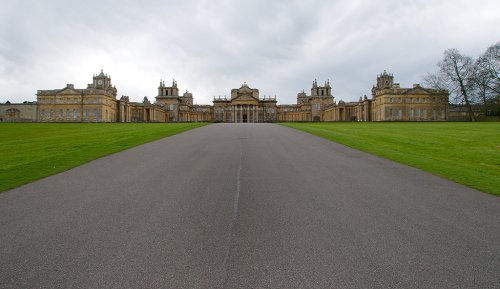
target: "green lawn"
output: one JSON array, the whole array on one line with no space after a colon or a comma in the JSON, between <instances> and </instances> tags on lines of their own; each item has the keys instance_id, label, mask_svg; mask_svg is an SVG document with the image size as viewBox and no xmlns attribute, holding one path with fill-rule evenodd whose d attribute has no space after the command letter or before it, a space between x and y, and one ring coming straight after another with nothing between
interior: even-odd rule
<instances>
[{"instance_id":1,"label":"green lawn","mask_svg":"<svg viewBox=\"0 0 500 289\"><path fill-rule=\"evenodd\" d=\"M101 123L70 123L66 124L58 123L0 123L0 192L41 178L61 172L98 158L135 146L202 126L207 124L199 123L178 123L174 124L158 123L111 123L107 124Z\"/></svg>"},{"instance_id":2,"label":"green lawn","mask_svg":"<svg viewBox=\"0 0 500 289\"><path fill-rule=\"evenodd\" d=\"M283 125L301 130L351 147L418 168L479 190L500 196L500 123L449 123L283 123Z\"/></svg>"}]
</instances>

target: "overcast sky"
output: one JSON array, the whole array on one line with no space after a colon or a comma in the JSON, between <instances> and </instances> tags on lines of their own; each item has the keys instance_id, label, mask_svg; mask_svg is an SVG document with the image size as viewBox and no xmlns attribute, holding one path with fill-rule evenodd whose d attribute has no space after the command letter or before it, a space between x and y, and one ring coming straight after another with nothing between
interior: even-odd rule
<instances>
[{"instance_id":1,"label":"overcast sky","mask_svg":"<svg viewBox=\"0 0 500 289\"><path fill-rule=\"evenodd\" d=\"M141 101L144 96L155 98L160 78L169 83L175 78L181 91L188 90L193 93L195 103L209 104L214 96L230 95L230 89L240 87L243 81L260 90L260 95L276 95L280 104L295 103L297 93L303 89L309 94L312 81L316 78L321 83L330 78L336 100L354 101L364 94L369 95L377 75L385 69L395 75L395 81L406 87L419 82L426 73L433 72L445 49L455 48L475 58L493 44L500 41L500 0L453 1L399 0L378 1L360 0L275 1L269 0L236 1L226 0L173 1L85 0L78 1L34 0L0 0L0 102L34 101L36 89L60 89L70 82L80 89L92 82L92 75L102 69L111 76L119 95L129 95L133 101Z\"/></svg>"}]
</instances>

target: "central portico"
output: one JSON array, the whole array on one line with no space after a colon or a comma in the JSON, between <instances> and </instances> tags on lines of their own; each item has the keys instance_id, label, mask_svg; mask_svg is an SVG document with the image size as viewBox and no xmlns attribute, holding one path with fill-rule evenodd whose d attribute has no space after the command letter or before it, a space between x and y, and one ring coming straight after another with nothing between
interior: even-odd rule
<instances>
[{"instance_id":1,"label":"central portico","mask_svg":"<svg viewBox=\"0 0 500 289\"><path fill-rule=\"evenodd\" d=\"M250 88L246 82L238 89L231 89L231 99L218 97L213 99L215 114L215 121L223 122L242 123L255 123L270 122L276 120L276 98L267 97L259 98L259 90L257 89Z\"/></svg>"}]
</instances>

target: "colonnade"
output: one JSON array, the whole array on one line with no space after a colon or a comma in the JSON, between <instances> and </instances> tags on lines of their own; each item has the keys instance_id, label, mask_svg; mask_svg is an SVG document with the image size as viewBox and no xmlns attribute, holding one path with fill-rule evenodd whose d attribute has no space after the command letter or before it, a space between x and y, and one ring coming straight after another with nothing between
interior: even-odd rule
<instances>
[{"instance_id":1,"label":"colonnade","mask_svg":"<svg viewBox=\"0 0 500 289\"><path fill-rule=\"evenodd\" d=\"M255 105L241 105L237 104L239 105L232 105L232 121L235 123L240 123L244 122L253 123L259 122L259 107Z\"/></svg>"}]
</instances>

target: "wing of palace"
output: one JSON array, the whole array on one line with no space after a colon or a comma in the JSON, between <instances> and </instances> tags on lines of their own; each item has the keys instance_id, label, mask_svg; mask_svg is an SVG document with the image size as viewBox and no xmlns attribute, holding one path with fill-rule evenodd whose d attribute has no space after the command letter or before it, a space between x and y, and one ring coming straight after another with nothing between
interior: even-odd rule
<instances>
[{"instance_id":1,"label":"wing of palace","mask_svg":"<svg viewBox=\"0 0 500 289\"><path fill-rule=\"evenodd\" d=\"M193 104L193 94L187 91L181 94L175 80L168 86L164 81L160 81L157 95L153 103L145 96L142 102L131 102L128 96L117 97L117 88L111 84L111 76L101 73L93 76L93 82L84 89L76 89L71 83L61 89L37 91L37 101L17 104L6 103L0 105L0 121L74 122L216 122L245 123L295 121L444 121L448 119L448 92L444 90L429 89L416 84L411 88L400 88L399 84L395 83L393 75L385 72L377 76L377 81L372 90L371 98L365 96L354 102L335 101L329 81L320 84L314 79L309 96L304 90L298 93L296 104L278 105L276 97L260 97L258 89L252 88L245 83L239 88L232 89L230 97L213 98L213 105L201 105Z\"/></svg>"}]
</instances>

